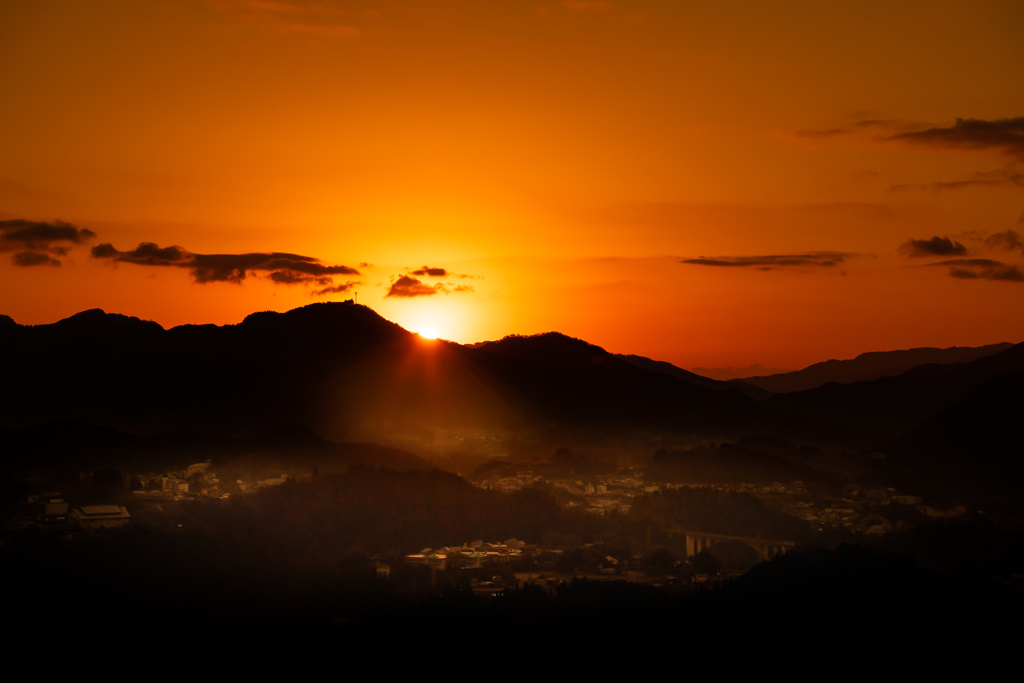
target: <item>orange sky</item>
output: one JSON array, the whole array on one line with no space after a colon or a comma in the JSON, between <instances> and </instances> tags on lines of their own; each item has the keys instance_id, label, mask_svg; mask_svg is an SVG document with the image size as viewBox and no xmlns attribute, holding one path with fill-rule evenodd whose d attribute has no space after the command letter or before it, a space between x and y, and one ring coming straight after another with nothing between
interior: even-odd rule
<instances>
[{"instance_id":1,"label":"orange sky","mask_svg":"<svg viewBox=\"0 0 1024 683\"><path fill-rule=\"evenodd\" d=\"M0 310L23 324L47 323L95 306L162 323L235 323L253 311L352 297L411 330L431 325L442 337L467 342L557 329L617 352L644 354L688 367L763 365L792 368L870 350L1024 341L1024 4L1017 2L731 2L555 0L543 2L284 0L5 0L0 15Z\"/></svg>"}]
</instances>

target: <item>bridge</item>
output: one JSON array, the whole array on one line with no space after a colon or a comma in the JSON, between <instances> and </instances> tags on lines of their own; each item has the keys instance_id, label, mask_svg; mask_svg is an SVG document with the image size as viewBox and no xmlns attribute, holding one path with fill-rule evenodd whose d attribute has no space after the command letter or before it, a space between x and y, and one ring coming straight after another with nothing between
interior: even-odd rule
<instances>
[{"instance_id":1,"label":"bridge","mask_svg":"<svg viewBox=\"0 0 1024 683\"><path fill-rule=\"evenodd\" d=\"M686 538L686 552L688 557L698 554L712 545L724 541L736 541L752 547L758 554L761 560L769 560L790 550L798 544L794 541L754 538L679 529L671 529L672 534L684 534Z\"/></svg>"}]
</instances>

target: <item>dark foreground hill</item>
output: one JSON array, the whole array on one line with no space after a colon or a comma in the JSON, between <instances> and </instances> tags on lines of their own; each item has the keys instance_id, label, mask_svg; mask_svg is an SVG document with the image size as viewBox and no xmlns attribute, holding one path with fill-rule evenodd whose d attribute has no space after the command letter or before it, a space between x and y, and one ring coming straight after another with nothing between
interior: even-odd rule
<instances>
[{"instance_id":1,"label":"dark foreground hill","mask_svg":"<svg viewBox=\"0 0 1024 683\"><path fill-rule=\"evenodd\" d=\"M298 425L337 441L372 441L404 436L429 440L438 432L587 430L607 434L644 430L713 433L733 430L759 416L755 402L736 392L715 390L635 367L597 347L557 334L510 338L473 347L423 339L387 321L368 308L349 302L311 305L285 313L256 313L236 325L187 325L165 330L155 323L93 309L54 324L34 326L0 325L0 353L15 361L0 368L0 427L14 428L59 421L97 424L146 435L188 430L250 436L278 425Z\"/></svg>"},{"instance_id":2,"label":"dark foreground hill","mask_svg":"<svg viewBox=\"0 0 1024 683\"><path fill-rule=\"evenodd\" d=\"M247 479L258 479L283 473L335 472L344 471L354 464L402 470L427 469L430 464L414 454L398 449L367 443L333 443L302 427L276 427L256 436L241 437L209 432L178 431L154 435L136 435L108 427L72 422L50 422L19 429L0 429L0 451L3 455L2 473L41 476L57 482L78 479L78 473L110 468L127 473L177 471L195 463L210 461L217 472L231 481L242 475Z\"/></svg>"},{"instance_id":3,"label":"dark foreground hill","mask_svg":"<svg viewBox=\"0 0 1024 683\"><path fill-rule=\"evenodd\" d=\"M172 434L215 434L231 448L279 428L300 429L336 443L379 443L438 453L438 445L501 438L553 449L585 442L605 446L628 443L650 454L664 445L671 451L700 440L733 441L746 434L776 437L838 450L883 449L906 464L900 472L909 473L921 462L939 464L959 479L965 472L985 470L991 482L1016 482L1023 439L1009 424L1024 404L1017 379L1024 374L1024 345L965 363L921 366L897 376L849 384L830 383L812 390L776 395L762 401L646 359L627 361L587 342L556 333L504 339L470 346L423 339L380 317L369 308L349 302L316 304L283 313L256 313L236 325L186 325L166 330L152 322L92 309L51 325L21 326L7 318L0 320L0 353L8 360L0 369L0 429L7 429L8 456L32 452L34 437L58 454L62 447L45 425L84 425L115 430L108 454L132 451L131 437L146 437L145 448ZM770 463L762 458L748 466L762 472L792 470L784 461ZM314 454L320 446L306 441L279 450ZM74 447L103 452L93 433ZM689 457L684 467L707 471L713 464ZM718 460L724 451L711 446L705 452Z\"/></svg>"}]
</instances>

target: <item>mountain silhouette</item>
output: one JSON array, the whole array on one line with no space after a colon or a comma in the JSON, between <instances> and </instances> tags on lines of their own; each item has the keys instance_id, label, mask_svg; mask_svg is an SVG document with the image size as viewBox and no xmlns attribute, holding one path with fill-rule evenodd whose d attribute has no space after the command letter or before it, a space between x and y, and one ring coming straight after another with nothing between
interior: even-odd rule
<instances>
[{"instance_id":1,"label":"mountain silhouette","mask_svg":"<svg viewBox=\"0 0 1024 683\"><path fill-rule=\"evenodd\" d=\"M997 353L959 364L935 364L921 365L896 376L849 384L830 383L810 390L776 395L764 402L765 406L779 413L803 418L804 423L817 425L818 431L878 444L888 443L912 431L977 390L983 383L994 377L1024 374L1024 344L1017 344ZM1020 396L1007 398L1021 406Z\"/></svg>"},{"instance_id":2,"label":"mountain silhouette","mask_svg":"<svg viewBox=\"0 0 1024 683\"><path fill-rule=\"evenodd\" d=\"M61 450L127 454L135 447L149 454L240 452L245 449L279 459L293 452L310 462L391 461L403 467L419 466L400 452L341 453L346 444L385 443L403 449L454 452L466 445L512 435L521 444L609 443L623 439L642 445L663 439L733 441L744 435L774 436L824 447L885 449L908 468L933 460L953 472L971 467L971 458L1008 473L1020 442L1010 424L1022 403L1018 380L1024 372L1024 344L964 363L921 365L899 375L848 384L831 383L758 401L730 387L646 358L617 356L585 341L554 332L468 345L420 338L365 307L349 302L315 304L283 313L254 313L236 325L185 325L166 330L152 322L91 309L50 325L25 326L0 321L0 350L8 360L0 370L0 436L18 458L63 457ZM979 461L971 443L982 444L993 456Z\"/></svg>"},{"instance_id":3,"label":"mountain silhouette","mask_svg":"<svg viewBox=\"0 0 1024 683\"><path fill-rule=\"evenodd\" d=\"M0 325L0 348L12 361L0 371L0 427L12 428L59 421L90 423L146 435L193 429L248 437L279 425L301 425L336 441L388 440L398 435L427 438L437 430L597 429L601 432L638 429L693 430L703 433L732 429L758 412L755 402L738 393L709 389L635 367L598 347L555 333L526 337L512 337L470 347L440 340L426 341L364 307L346 302L314 304L284 313L254 313L236 325L185 325L166 330L152 322L92 309L47 326Z\"/></svg>"},{"instance_id":4,"label":"mountain silhouette","mask_svg":"<svg viewBox=\"0 0 1024 683\"><path fill-rule=\"evenodd\" d=\"M751 377L729 381L739 384L751 385L775 393L785 393L809 390L831 382L847 384L898 375L915 367L928 364L958 364L1003 351L1011 347L1010 342L976 347L951 347L943 349L927 347L893 351L863 353L850 360L830 360L814 364L798 371L764 376Z\"/></svg>"},{"instance_id":5,"label":"mountain silhouette","mask_svg":"<svg viewBox=\"0 0 1024 683\"><path fill-rule=\"evenodd\" d=\"M724 391L738 391L758 400L761 400L770 396L771 392L740 380L722 381L709 378L686 370L664 361L659 361L636 355L617 354L617 357L645 370L667 374L689 383L707 388Z\"/></svg>"}]
</instances>

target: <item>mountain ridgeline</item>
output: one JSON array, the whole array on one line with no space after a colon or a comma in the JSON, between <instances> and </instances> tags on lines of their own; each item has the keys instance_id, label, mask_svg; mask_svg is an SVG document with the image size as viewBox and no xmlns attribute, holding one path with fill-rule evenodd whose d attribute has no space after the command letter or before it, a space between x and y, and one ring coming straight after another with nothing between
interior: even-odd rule
<instances>
[{"instance_id":1,"label":"mountain ridgeline","mask_svg":"<svg viewBox=\"0 0 1024 683\"><path fill-rule=\"evenodd\" d=\"M729 440L759 434L837 447L844 452L882 448L907 470L932 459L957 473L983 462L990 476L1016 481L1021 471L1016 455L1024 444L1012 417L1021 413L1024 345L945 350L914 350L873 360L869 353L855 360L858 367L895 368L919 358L939 359L942 364L919 365L896 375L846 384L831 382L811 389L769 396L762 388L710 380L660 362L633 356L616 356L586 342L556 333L508 338L469 346L418 337L365 307L349 302L314 304L285 313L257 312L236 325L185 325L166 330L153 322L91 309L50 325L24 326L0 317L0 350L7 360L0 372L0 427L22 442L54 423L93 425L148 439L151 446L169 434L217 434L243 441L274 428L295 427L337 442L418 445L495 435L571 445L576 437L605 442L631 440L646 447L663 439ZM312 458L319 447L304 445Z\"/></svg>"},{"instance_id":2,"label":"mountain ridgeline","mask_svg":"<svg viewBox=\"0 0 1024 683\"><path fill-rule=\"evenodd\" d=\"M848 360L830 360L814 364L798 371L764 376L758 376L728 381L739 388L752 386L774 393L786 393L813 389L831 382L849 384L898 375L919 366L931 364L946 365L963 363L1004 351L1014 345L1009 342L978 347L920 348L882 352L867 352Z\"/></svg>"},{"instance_id":3,"label":"mountain ridgeline","mask_svg":"<svg viewBox=\"0 0 1024 683\"><path fill-rule=\"evenodd\" d=\"M255 313L236 325L186 325L166 330L152 322L92 309L47 326L0 325L0 349L11 361L0 373L0 427L14 428L55 421L80 421L149 435L187 428L247 436L277 425L301 425L334 440L375 440L403 434L428 438L434 431L596 429L606 432L641 430L729 431L757 417L756 402L738 392L714 390L640 369L582 341L554 333L529 337L512 337L471 347L439 340L427 341L382 318L368 308L349 302L315 304L285 313Z\"/></svg>"}]
</instances>

